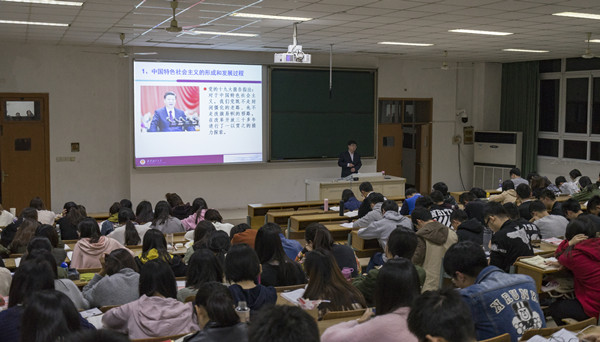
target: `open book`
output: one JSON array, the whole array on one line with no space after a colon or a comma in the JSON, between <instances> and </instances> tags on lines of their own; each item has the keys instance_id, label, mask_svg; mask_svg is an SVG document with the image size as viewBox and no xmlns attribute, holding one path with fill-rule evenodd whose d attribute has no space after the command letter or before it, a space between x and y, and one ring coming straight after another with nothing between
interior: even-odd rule
<instances>
[{"instance_id":1,"label":"open book","mask_svg":"<svg viewBox=\"0 0 600 342\"><path fill-rule=\"evenodd\" d=\"M521 261L521 262L547 270L558 269L558 267L546 264L546 261L552 261L556 262L557 260L556 258L552 257L548 258L544 258L540 256L533 256L535 257L527 258L522 258L518 260Z\"/></svg>"}]
</instances>

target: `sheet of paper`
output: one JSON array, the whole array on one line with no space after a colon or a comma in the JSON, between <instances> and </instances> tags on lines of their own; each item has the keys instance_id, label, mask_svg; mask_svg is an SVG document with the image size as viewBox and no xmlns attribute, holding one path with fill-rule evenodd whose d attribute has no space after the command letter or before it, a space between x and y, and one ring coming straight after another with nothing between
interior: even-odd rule
<instances>
[{"instance_id":1,"label":"sheet of paper","mask_svg":"<svg viewBox=\"0 0 600 342\"><path fill-rule=\"evenodd\" d=\"M343 223L339 225L343 227L346 228L353 228L353 223L349 222L347 223Z\"/></svg>"},{"instance_id":2,"label":"sheet of paper","mask_svg":"<svg viewBox=\"0 0 600 342\"><path fill-rule=\"evenodd\" d=\"M69 251L68 253L67 251L67 256L69 260L72 260L73 252L74 251Z\"/></svg>"},{"instance_id":3,"label":"sheet of paper","mask_svg":"<svg viewBox=\"0 0 600 342\"><path fill-rule=\"evenodd\" d=\"M302 297L306 289L302 288L293 291L283 292L281 294L282 297L290 302L294 304L298 304L298 299Z\"/></svg>"},{"instance_id":4,"label":"sheet of paper","mask_svg":"<svg viewBox=\"0 0 600 342\"><path fill-rule=\"evenodd\" d=\"M177 286L178 290L184 288L185 288L185 281L183 280L178 280L177 282Z\"/></svg>"},{"instance_id":5,"label":"sheet of paper","mask_svg":"<svg viewBox=\"0 0 600 342\"><path fill-rule=\"evenodd\" d=\"M20 264L21 258L19 257L20 258L16 258L15 261L15 266L18 268Z\"/></svg>"},{"instance_id":6,"label":"sheet of paper","mask_svg":"<svg viewBox=\"0 0 600 342\"><path fill-rule=\"evenodd\" d=\"M101 315L103 313L97 308L93 308L91 309L85 310L80 312L81 316L86 319L93 316Z\"/></svg>"},{"instance_id":7,"label":"sheet of paper","mask_svg":"<svg viewBox=\"0 0 600 342\"><path fill-rule=\"evenodd\" d=\"M339 211L340 207L338 206L332 206L328 208L330 209L328 210L333 211L337 211L335 212Z\"/></svg>"},{"instance_id":8,"label":"sheet of paper","mask_svg":"<svg viewBox=\"0 0 600 342\"><path fill-rule=\"evenodd\" d=\"M344 216L352 218L350 217L357 217L358 215L358 210L353 211L347 212L344 215Z\"/></svg>"},{"instance_id":9,"label":"sheet of paper","mask_svg":"<svg viewBox=\"0 0 600 342\"><path fill-rule=\"evenodd\" d=\"M69 251L67 250L71 250L71 249L66 243L64 246L64 250Z\"/></svg>"}]
</instances>

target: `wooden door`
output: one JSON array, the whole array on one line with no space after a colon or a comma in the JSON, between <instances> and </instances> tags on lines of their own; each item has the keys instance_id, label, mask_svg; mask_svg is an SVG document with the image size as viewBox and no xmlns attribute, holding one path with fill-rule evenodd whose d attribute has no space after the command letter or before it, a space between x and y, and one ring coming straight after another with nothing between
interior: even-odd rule
<instances>
[{"instance_id":1,"label":"wooden door","mask_svg":"<svg viewBox=\"0 0 600 342\"><path fill-rule=\"evenodd\" d=\"M0 174L1 202L4 208L16 208L18 214L23 208L28 207L31 199L38 196L43 200L47 209L51 209L50 195L49 139L48 124L48 94L0 93Z\"/></svg>"},{"instance_id":2,"label":"wooden door","mask_svg":"<svg viewBox=\"0 0 600 342\"><path fill-rule=\"evenodd\" d=\"M403 137L401 124L378 124L378 148L377 171L385 171L386 175L398 176L398 177L402 176L402 139Z\"/></svg>"},{"instance_id":3,"label":"wooden door","mask_svg":"<svg viewBox=\"0 0 600 342\"><path fill-rule=\"evenodd\" d=\"M431 143L432 139L431 134L432 123L419 125L417 129L417 159L416 182L419 192L423 194L431 192Z\"/></svg>"}]
</instances>

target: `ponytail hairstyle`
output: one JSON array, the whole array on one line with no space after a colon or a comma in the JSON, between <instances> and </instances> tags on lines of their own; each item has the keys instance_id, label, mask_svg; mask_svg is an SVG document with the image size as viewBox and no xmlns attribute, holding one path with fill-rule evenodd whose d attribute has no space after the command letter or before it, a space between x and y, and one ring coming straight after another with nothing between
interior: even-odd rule
<instances>
[{"instance_id":1,"label":"ponytail hairstyle","mask_svg":"<svg viewBox=\"0 0 600 342\"><path fill-rule=\"evenodd\" d=\"M240 322L240 320L234 309L235 305L234 301L230 292L226 286L217 282L208 282L201 285L199 288L194 301L196 307L205 309L211 322L215 322L218 327L227 327L232 326Z\"/></svg>"},{"instance_id":2,"label":"ponytail hairstyle","mask_svg":"<svg viewBox=\"0 0 600 342\"><path fill-rule=\"evenodd\" d=\"M123 207L119 210L118 217L119 224L125 224L125 245L139 245L141 241L139 234L134 224L135 216L131 208Z\"/></svg>"},{"instance_id":3,"label":"ponytail hairstyle","mask_svg":"<svg viewBox=\"0 0 600 342\"><path fill-rule=\"evenodd\" d=\"M229 237L226 232L222 231L214 231L210 236L208 242L208 248L214 253L218 260L221 265L223 266L225 262L225 256L229 250L231 246L231 242Z\"/></svg>"}]
</instances>

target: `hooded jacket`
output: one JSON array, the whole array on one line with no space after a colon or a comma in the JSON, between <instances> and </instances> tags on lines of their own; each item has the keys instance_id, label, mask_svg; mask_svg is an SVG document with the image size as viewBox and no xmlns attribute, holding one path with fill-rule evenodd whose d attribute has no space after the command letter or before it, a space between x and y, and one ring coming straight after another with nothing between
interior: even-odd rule
<instances>
[{"instance_id":1,"label":"hooded jacket","mask_svg":"<svg viewBox=\"0 0 600 342\"><path fill-rule=\"evenodd\" d=\"M450 246L458 241L457 233L437 221L433 221L426 224L417 230L418 243L414 254L412 260L415 265L421 266L425 269L426 275L425 282L422 288L422 292L438 289L440 284L440 277L443 257L446 251Z\"/></svg>"},{"instance_id":2,"label":"hooded jacket","mask_svg":"<svg viewBox=\"0 0 600 342\"><path fill-rule=\"evenodd\" d=\"M501 202L501 204L511 203L515 203L517 198L516 190L512 189L508 189L510 190L503 191L501 194L493 195L489 197L489 201L494 202Z\"/></svg>"},{"instance_id":3,"label":"hooded jacket","mask_svg":"<svg viewBox=\"0 0 600 342\"><path fill-rule=\"evenodd\" d=\"M412 224L411 220L395 211L386 211L381 220L370 223L366 228L362 228L358 230L358 236L364 239L378 239L379 244L384 250L387 243L390 233L400 225L408 230L412 231Z\"/></svg>"},{"instance_id":4,"label":"hooded jacket","mask_svg":"<svg viewBox=\"0 0 600 342\"><path fill-rule=\"evenodd\" d=\"M110 305L122 305L134 301L139 298L139 294L138 290L139 284L139 274L130 268L123 268L117 274L102 276L95 274L92 280L83 288L82 292L85 299L89 302L91 307L100 307Z\"/></svg>"},{"instance_id":5,"label":"hooded jacket","mask_svg":"<svg viewBox=\"0 0 600 342\"><path fill-rule=\"evenodd\" d=\"M364 216L353 222L353 228L362 228L366 227L373 222L380 220L384 217L383 216L381 212L381 207L383 203L384 202L380 202L375 204L371 211L370 211Z\"/></svg>"},{"instance_id":6,"label":"hooded jacket","mask_svg":"<svg viewBox=\"0 0 600 342\"><path fill-rule=\"evenodd\" d=\"M577 299L581 304L586 314L591 317L598 317L600 310L600 238L591 238L578 243L573 246L572 250L567 251L568 245L568 240L564 240L558 247L556 251L557 258L560 264L567 268L573 273L574 285L574 291Z\"/></svg>"},{"instance_id":7,"label":"hooded jacket","mask_svg":"<svg viewBox=\"0 0 600 342\"><path fill-rule=\"evenodd\" d=\"M129 335L129 339L139 339L155 337L168 336L187 333L199 330L196 316L194 313L193 303L182 303L173 298L166 298L155 296L149 297L143 294L138 300L112 309L106 312L101 320L104 326Z\"/></svg>"},{"instance_id":8,"label":"hooded jacket","mask_svg":"<svg viewBox=\"0 0 600 342\"><path fill-rule=\"evenodd\" d=\"M456 232L459 241L473 241L479 245L483 245L483 234L484 228L482 224L476 218L472 218L465 221L458 226Z\"/></svg>"},{"instance_id":9,"label":"hooded jacket","mask_svg":"<svg viewBox=\"0 0 600 342\"><path fill-rule=\"evenodd\" d=\"M93 243L90 242L90 238L83 238L78 241L74 247L71 262L71 267L79 269L82 268L101 268L100 256L106 253L109 253L116 249L123 248L130 252L133 257L134 253L127 249L120 243L113 239L102 235L97 242Z\"/></svg>"},{"instance_id":10,"label":"hooded jacket","mask_svg":"<svg viewBox=\"0 0 600 342\"><path fill-rule=\"evenodd\" d=\"M254 315L263 305L268 304L275 304L277 300L277 294L275 288L270 286L268 287L261 285L257 285L256 287L249 289L243 289L240 285L234 284L229 286L229 290L233 298L236 305L240 301L245 301L250 309L251 311L251 315Z\"/></svg>"}]
</instances>

